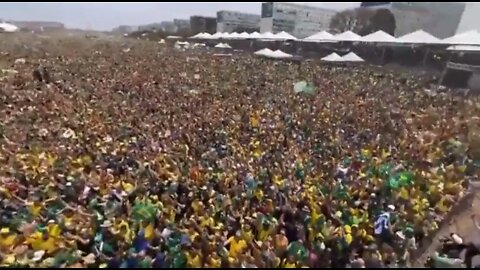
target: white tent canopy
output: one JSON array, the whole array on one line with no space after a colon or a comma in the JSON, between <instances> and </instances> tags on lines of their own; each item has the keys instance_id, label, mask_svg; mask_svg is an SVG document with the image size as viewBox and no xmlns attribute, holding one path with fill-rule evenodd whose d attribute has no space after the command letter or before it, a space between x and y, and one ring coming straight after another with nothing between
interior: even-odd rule
<instances>
[{"instance_id":1,"label":"white tent canopy","mask_svg":"<svg viewBox=\"0 0 480 270\"><path fill-rule=\"evenodd\" d=\"M198 33L198 34L190 38L197 39L211 39L212 37L212 35L208 33Z\"/></svg>"},{"instance_id":2,"label":"white tent canopy","mask_svg":"<svg viewBox=\"0 0 480 270\"><path fill-rule=\"evenodd\" d=\"M291 58L292 56L292 55L285 53L280 50L277 50L270 53L265 53L264 56L271 58L280 59Z\"/></svg>"},{"instance_id":3,"label":"white tent canopy","mask_svg":"<svg viewBox=\"0 0 480 270\"><path fill-rule=\"evenodd\" d=\"M466 45L454 45L447 48L448 51L468 52L480 52L480 46Z\"/></svg>"},{"instance_id":4,"label":"white tent canopy","mask_svg":"<svg viewBox=\"0 0 480 270\"><path fill-rule=\"evenodd\" d=\"M215 48L230 49L232 48L229 44L225 43L219 43L213 47L215 47Z\"/></svg>"},{"instance_id":5,"label":"white tent canopy","mask_svg":"<svg viewBox=\"0 0 480 270\"><path fill-rule=\"evenodd\" d=\"M373 33L372 33L361 38L360 41L364 42L381 43L393 43L397 41L397 39L389 34L381 30L378 31Z\"/></svg>"},{"instance_id":6,"label":"white tent canopy","mask_svg":"<svg viewBox=\"0 0 480 270\"><path fill-rule=\"evenodd\" d=\"M274 35L276 37L273 39L278 40L296 40L296 37L295 37L288 33L284 31L281 32Z\"/></svg>"},{"instance_id":7,"label":"white tent canopy","mask_svg":"<svg viewBox=\"0 0 480 270\"><path fill-rule=\"evenodd\" d=\"M319 32L303 39L303 41L310 42L332 42L334 36L328 32L326 31L322 31L320 32Z\"/></svg>"},{"instance_id":8,"label":"white tent canopy","mask_svg":"<svg viewBox=\"0 0 480 270\"><path fill-rule=\"evenodd\" d=\"M260 55L264 56L263 55L272 53L273 51L267 48L263 48L265 49L262 49L253 53L256 55Z\"/></svg>"},{"instance_id":9,"label":"white tent canopy","mask_svg":"<svg viewBox=\"0 0 480 270\"><path fill-rule=\"evenodd\" d=\"M267 48L266 48L253 53L256 55L262 56L270 58L280 59L284 59L293 57L293 56L284 52L280 50L273 51Z\"/></svg>"},{"instance_id":10,"label":"white tent canopy","mask_svg":"<svg viewBox=\"0 0 480 270\"><path fill-rule=\"evenodd\" d=\"M239 34L238 37L242 39L246 39L250 38L250 36L247 32L243 32Z\"/></svg>"},{"instance_id":11,"label":"white tent canopy","mask_svg":"<svg viewBox=\"0 0 480 270\"><path fill-rule=\"evenodd\" d=\"M343 62L364 62L364 60L353 52L351 52L341 57L341 58Z\"/></svg>"},{"instance_id":12,"label":"white tent canopy","mask_svg":"<svg viewBox=\"0 0 480 270\"><path fill-rule=\"evenodd\" d=\"M277 50L273 52L273 58L289 58L293 57L293 56L280 50Z\"/></svg>"},{"instance_id":13,"label":"white tent canopy","mask_svg":"<svg viewBox=\"0 0 480 270\"><path fill-rule=\"evenodd\" d=\"M211 39L217 39L224 38L227 33L217 32L215 34L211 35Z\"/></svg>"},{"instance_id":14,"label":"white tent canopy","mask_svg":"<svg viewBox=\"0 0 480 270\"><path fill-rule=\"evenodd\" d=\"M451 45L480 45L480 34L479 32L475 30L471 30L448 38L442 40L441 43Z\"/></svg>"},{"instance_id":15,"label":"white tent canopy","mask_svg":"<svg viewBox=\"0 0 480 270\"><path fill-rule=\"evenodd\" d=\"M199 33L191 37L189 37L193 39L200 38L201 38L204 33Z\"/></svg>"},{"instance_id":16,"label":"white tent canopy","mask_svg":"<svg viewBox=\"0 0 480 270\"><path fill-rule=\"evenodd\" d=\"M250 34L249 37L249 38L254 39L256 39L261 38L261 34L257 32L254 32Z\"/></svg>"},{"instance_id":17,"label":"white tent canopy","mask_svg":"<svg viewBox=\"0 0 480 270\"><path fill-rule=\"evenodd\" d=\"M333 40L338 41L352 41L352 42L356 41L360 41L361 37L361 36L358 35L349 30L349 31L344 32L336 35L333 37Z\"/></svg>"},{"instance_id":18,"label":"white tent canopy","mask_svg":"<svg viewBox=\"0 0 480 270\"><path fill-rule=\"evenodd\" d=\"M441 40L434 36L422 30L417 30L419 31L416 31L398 38L397 41L398 43L417 44L440 44Z\"/></svg>"},{"instance_id":19,"label":"white tent canopy","mask_svg":"<svg viewBox=\"0 0 480 270\"><path fill-rule=\"evenodd\" d=\"M206 47L206 44L202 43L195 43L193 46L193 48L202 47Z\"/></svg>"},{"instance_id":20,"label":"white tent canopy","mask_svg":"<svg viewBox=\"0 0 480 270\"><path fill-rule=\"evenodd\" d=\"M262 33L259 38L260 39L265 39L274 40L276 38L275 34L274 34L270 32L264 32L266 33Z\"/></svg>"},{"instance_id":21,"label":"white tent canopy","mask_svg":"<svg viewBox=\"0 0 480 270\"><path fill-rule=\"evenodd\" d=\"M20 29L16 26L12 24L6 23L0 23L0 32L15 32L19 30Z\"/></svg>"},{"instance_id":22,"label":"white tent canopy","mask_svg":"<svg viewBox=\"0 0 480 270\"><path fill-rule=\"evenodd\" d=\"M240 39L241 37L242 36L238 33L236 32L232 32L234 33L227 34L223 37L226 39Z\"/></svg>"},{"instance_id":23,"label":"white tent canopy","mask_svg":"<svg viewBox=\"0 0 480 270\"><path fill-rule=\"evenodd\" d=\"M189 45L189 42L185 41L186 42L176 41L176 43L174 44L178 45L185 46Z\"/></svg>"},{"instance_id":24,"label":"white tent canopy","mask_svg":"<svg viewBox=\"0 0 480 270\"><path fill-rule=\"evenodd\" d=\"M332 53L322 58L321 60L331 62L342 61L342 56L341 58L338 54L334 52L335 53Z\"/></svg>"}]
</instances>

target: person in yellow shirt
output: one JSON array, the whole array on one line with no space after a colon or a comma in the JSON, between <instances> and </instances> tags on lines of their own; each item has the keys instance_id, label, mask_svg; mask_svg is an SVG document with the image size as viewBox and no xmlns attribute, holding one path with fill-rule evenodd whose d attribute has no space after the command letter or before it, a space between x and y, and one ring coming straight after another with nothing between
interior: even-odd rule
<instances>
[{"instance_id":1,"label":"person in yellow shirt","mask_svg":"<svg viewBox=\"0 0 480 270\"><path fill-rule=\"evenodd\" d=\"M16 233L12 233L9 228L2 228L0 231L0 248L2 251L5 250L13 249L18 238Z\"/></svg>"},{"instance_id":2,"label":"person in yellow shirt","mask_svg":"<svg viewBox=\"0 0 480 270\"><path fill-rule=\"evenodd\" d=\"M253 128L258 128L260 124L260 121L258 113L252 113L250 117L250 121L252 129Z\"/></svg>"},{"instance_id":3,"label":"person in yellow shirt","mask_svg":"<svg viewBox=\"0 0 480 270\"><path fill-rule=\"evenodd\" d=\"M220 268L221 266L221 259L218 255L217 253L213 253L209 255L207 259L207 266L210 268Z\"/></svg>"},{"instance_id":4,"label":"person in yellow shirt","mask_svg":"<svg viewBox=\"0 0 480 270\"><path fill-rule=\"evenodd\" d=\"M200 254L197 250L192 250L187 253L187 264L188 268L201 268L202 266L202 258Z\"/></svg>"},{"instance_id":5,"label":"person in yellow shirt","mask_svg":"<svg viewBox=\"0 0 480 270\"><path fill-rule=\"evenodd\" d=\"M349 225L345 225L344 228L344 232L343 234L345 242L349 245L351 244L352 240L353 240L351 227Z\"/></svg>"},{"instance_id":6,"label":"person in yellow shirt","mask_svg":"<svg viewBox=\"0 0 480 270\"><path fill-rule=\"evenodd\" d=\"M241 238L241 231L237 231L235 235L235 236L229 238L224 244L225 246L230 245L229 252L230 257L236 258L237 257L242 253L247 246L247 242Z\"/></svg>"},{"instance_id":7,"label":"person in yellow shirt","mask_svg":"<svg viewBox=\"0 0 480 270\"><path fill-rule=\"evenodd\" d=\"M48 223L47 229L49 233L50 236L55 238L59 237L61 233L61 229L59 225L54 222L56 221L52 220L49 220Z\"/></svg>"},{"instance_id":8,"label":"person in yellow shirt","mask_svg":"<svg viewBox=\"0 0 480 270\"><path fill-rule=\"evenodd\" d=\"M56 238L55 238L49 235L48 230L49 229L44 229L40 232L35 233L28 238L26 239L26 243L30 245L32 249L36 251L43 250L48 254L52 254L56 251L58 250L60 240L62 239Z\"/></svg>"},{"instance_id":9,"label":"person in yellow shirt","mask_svg":"<svg viewBox=\"0 0 480 270\"><path fill-rule=\"evenodd\" d=\"M281 265L281 268L297 268L297 263L294 256L290 254L286 259L285 258Z\"/></svg>"},{"instance_id":10,"label":"person in yellow shirt","mask_svg":"<svg viewBox=\"0 0 480 270\"><path fill-rule=\"evenodd\" d=\"M265 241L269 235L270 236L273 232L275 227L274 228L274 224L270 224L269 222L263 221L260 226L257 226L258 231L257 240L261 241Z\"/></svg>"},{"instance_id":11,"label":"person in yellow shirt","mask_svg":"<svg viewBox=\"0 0 480 270\"><path fill-rule=\"evenodd\" d=\"M244 239L248 242L252 241L253 239L253 233L250 225L248 224L246 224L242 229L242 235Z\"/></svg>"},{"instance_id":12,"label":"person in yellow shirt","mask_svg":"<svg viewBox=\"0 0 480 270\"><path fill-rule=\"evenodd\" d=\"M155 235L155 231L153 222L150 222L145 220L145 221L142 222L142 227L144 231L145 235L144 235L147 240L152 240Z\"/></svg>"}]
</instances>

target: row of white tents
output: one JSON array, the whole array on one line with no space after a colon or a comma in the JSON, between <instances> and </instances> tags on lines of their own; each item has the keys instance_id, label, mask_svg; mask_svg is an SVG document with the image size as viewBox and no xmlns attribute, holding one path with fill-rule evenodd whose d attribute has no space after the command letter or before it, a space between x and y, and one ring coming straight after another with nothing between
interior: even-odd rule
<instances>
[{"instance_id":1,"label":"row of white tents","mask_svg":"<svg viewBox=\"0 0 480 270\"><path fill-rule=\"evenodd\" d=\"M330 62L364 62L364 60L353 52L349 52L343 56L338 55L337 53L333 53L329 55L324 57L320 60ZM284 52L280 50L273 51L267 48L266 48L255 52L254 54L258 56L277 59L288 59L293 57L294 56Z\"/></svg>"},{"instance_id":2,"label":"row of white tents","mask_svg":"<svg viewBox=\"0 0 480 270\"><path fill-rule=\"evenodd\" d=\"M239 33L235 32L231 33L224 33L218 32L214 34L204 33L200 33L190 38L194 39L199 39L210 40L223 39L238 40L247 39L270 40L276 40L280 41L291 40L298 40L293 36L286 32L282 31L282 32L275 34L268 32L261 34L257 32L249 33L245 32Z\"/></svg>"},{"instance_id":3,"label":"row of white tents","mask_svg":"<svg viewBox=\"0 0 480 270\"><path fill-rule=\"evenodd\" d=\"M472 30L464 33L458 34L448 38L440 39L422 30L416 31L397 38L381 30L365 36L361 36L351 31L347 31L339 34L332 34L326 31L320 32L306 38L299 40L293 36L285 32L274 34L270 32L262 33L255 32L250 34L245 32L239 33L216 33L212 35L207 33L200 33L192 37L194 39L203 39L207 40L224 39L236 40L247 39L268 40L275 41L296 40L305 42L324 43L349 42L381 43L386 44L415 44L436 45L469 46L462 49L471 50L480 50L480 48L470 46L480 46L480 34L477 30ZM456 49L453 47L450 49Z\"/></svg>"},{"instance_id":4,"label":"row of white tents","mask_svg":"<svg viewBox=\"0 0 480 270\"><path fill-rule=\"evenodd\" d=\"M326 56L321 59L322 61L333 62L364 62L364 60L353 52L350 52L346 54L343 56L341 56L334 52Z\"/></svg>"},{"instance_id":5,"label":"row of white tents","mask_svg":"<svg viewBox=\"0 0 480 270\"><path fill-rule=\"evenodd\" d=\"M267 48L254 52L255 55L269 58L280 59L285 59L292 58L293 56L280 50L277 50L273 51Z\"/></svg>"}]
</instances>

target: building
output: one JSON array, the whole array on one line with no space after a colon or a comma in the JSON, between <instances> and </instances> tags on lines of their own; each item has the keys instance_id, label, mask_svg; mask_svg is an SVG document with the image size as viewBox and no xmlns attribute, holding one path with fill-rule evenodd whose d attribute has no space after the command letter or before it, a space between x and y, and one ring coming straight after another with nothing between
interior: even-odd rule
<instances>
[{"instance_id":1,"label":"building","mask_svg":"<svg viewBox=\"0 0 480 270\"><path fill-rule=\"evenodd\" d=\"M51 30L61 30L65 29L65 25L64 24L59 22L39 21L11 21L11 23L15 25L20 29L26 31L39 31L39 32Z\"/></svg>"},{"instance_id":2,"label":"building","mask_svg":"<svg viewBox=\"0 0 480 270\"><path fill-rule=\"evenodd\" d=\"M267 32L277 33L283 31L287 32L299 38L303 38L311 35L323 30L328 30L331 19L336 13L336 11L322 8L281 2L267 2L262 4L262 10L260 26L260 30L262 33Z\"/></svg>"},{"instance_id":3,"label":"building","mask_svg":"<svg viewBox=\"0 0 480 270\"><path fill-rule=\"evenodd\" d=\"M195 34L203 32L206 32L212 34L217 32L217 22L215 17L195 16L191 16L190 19L190 24L191 34L195 35Z\"/></svg>"},{"instance_id":4,"label":"building","mask_svg":"<svg viewBox=\"0 0 480 270\"><path fill-rule=\"evenodd\" d=\"M455 34L459 25L463 13L465 9L465 3L459 2L362 2L360 7L367 8L385 8L390 10L394 15L396 22L395 36L401 36L421 29L439 38L444 38L449 37Z\"/></svg>"},{"instance_id":5,"label":"building","mask_svg":"<svg viewBox=\"0 0 480 270\"><path fill-rule=\"evenodd\" d=\"M164 25L161 24L163 23L149 23L151 24L142 25L138 26L138 31L156 31L163 30Z\"/></svg>"},{"instance_id":6,"label":"building","mask_svg":"<svg viewBox=\"0 0 480 270\"><path fill-rule=\"evenodd\" d=\"M261 19L260 15L239 12L233 11L217 11L217 32L241 32L245 31L250 32L259 31L260 25L260 19Z\"/></svg>"},{"instance_id":7,"label":"building","mask_svg":"<svg viewBox=\"0 0 480 270\"><path fill-rule=\"evenodd\" d=\"M125 33L129 33L134 32L138 30L138 26L131 26L125 25L121 25L117 27L113 29L112 28L112 32L125 34Z\"/></svg>"},{"instance_id":8,"label":"building","mask_svg":"<svg viewBox=\"0 0 480 270\"><path fill-rule=\"evenodd\" d=\"M177 27L177 31L180 30L190 30L190 20L184 19L174 19L173 22L176 27Z\"/></svg>"},{"instance_id":9,"label":"building","mask_svg":"<svg viewBox=\"0 0 480 270\"><path fill-rule=\"evenodd\" d=\"M170 33L176 33L178 29L178 28L173 21L162 21L160 24L160 28L163 32Z\"/></svg>"},{"instance_id":10,"label":"building","mask_svg":"<svg viewBox=\"0 0 480 270\"><path fill-rule=\"evenodd\" d=\"M466 5L465 9L463 13L456 31L456 34L462 33L471 30L475 30L480 31L480 22L479 18L480 12L480 3L476 2L467 2Z\"/></svg>"}]
</instances>

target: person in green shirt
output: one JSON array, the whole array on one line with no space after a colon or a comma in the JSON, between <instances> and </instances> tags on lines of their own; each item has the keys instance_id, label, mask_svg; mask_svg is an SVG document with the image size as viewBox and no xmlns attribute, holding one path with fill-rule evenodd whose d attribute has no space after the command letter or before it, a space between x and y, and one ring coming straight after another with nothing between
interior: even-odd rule
<instances>
[{"instance_id":1,"label":"person in green shirt","mask_svg":"<svg viewBox=\"0 0 480 270\"><path fill-rule=\"evenodd\" d=\"M186 246L181 246L180 250L177 252L171 253L172 258L171 263L171 267L174 268L186 268L187 266L188 256L187 258Z\"/></svg>"}]
</instances>

